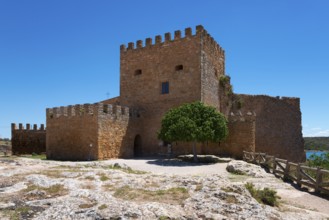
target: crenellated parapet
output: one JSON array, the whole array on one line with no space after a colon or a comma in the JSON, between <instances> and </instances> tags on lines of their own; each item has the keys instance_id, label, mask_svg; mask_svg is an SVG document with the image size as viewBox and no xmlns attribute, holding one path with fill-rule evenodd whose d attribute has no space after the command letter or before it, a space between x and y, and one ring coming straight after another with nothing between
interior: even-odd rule
<instances>
[{"instance_id":1,"label":"crenellated parapet","mask_svg":"<svg viewBox=\"0 0 329 220\"><path fill-rule=\"evenodd\" d=\"M98 103L94 104L88 104L78 105L80 104L74 105L64 106L52 108L47 108L46 111L47 119L51 119L63 117L81 117L102 116L110 116L118 118L129 118L131 114L129 114L129 108L124 106L108 104Z\"/></svg>"},{"instance_id":2,"label":"crenellated parapet","mask_svg":"<svg viewBox=\"0 0 329 220\"><path fill-rule=\"evenodd\" d=\"M197 32L202 38L202 42L203 48L207 50L210 54L216 57L220 57L224 58L225 56L225 52L224 50L215 40L202 26L197 26Z\"/></svg>"},{"instance_id":3,"label":"crenellated parapet","mask_svg":"<svg viewBox=\"0 0 329 220\"><path fill-rule=\"evenodd\" d=\"M185 39L199 38L202 39L203 44L208 48L214 53L216 53L219 57L220 55L224 56L224 51L220 46L214 39L204 28L202 25L198 25L195 29L195 34L193 34L192 28L188 27L189 28L185 28L184 35L183 37L182 32L183 31L178 30L174 31L174 35L173 35L169 32L164 34L164 36L159 35L155 36L154 40L154 44L152 38L146 38L145 41L141 40L137 40L135 45L135 43L133 42L129 42L127 46L124 44L120 46L120 50L122 53L129 52L138 51L144 49L171 44Z\"/></svg>"},{"instance_id":4,"label":"crenellated parapet","mask_svg":"<svg viewBox=\"0 0 329 220\"><path fill-rule=\"evenodd\" d=\"M22 123L17 124L19 125L17 127L16 123L12 123L11 126L11 130L14 131L44 131L45 129L45 128L44 124L41 124L38 128L38 125L37 124L33 124L33 127L31 127L31 124L27 123L25 128Z\"/></svg>"},{"instance_id":5,"label":"crenellated parapet","mask_svg":"<svg viewBox=\"0 0 329 220\"><path fill-rule=\"evenodd\" d=\"M12 153L15 154L24 154L41 153L46 151L46 129L44 125L45 124L41 124L39 127L36 123L31 126L31 124L27 123L25 127L22 123L19 123L18 126L14 123L12 123L11 126L11 131Z\"/></svg>"}]
</instances>

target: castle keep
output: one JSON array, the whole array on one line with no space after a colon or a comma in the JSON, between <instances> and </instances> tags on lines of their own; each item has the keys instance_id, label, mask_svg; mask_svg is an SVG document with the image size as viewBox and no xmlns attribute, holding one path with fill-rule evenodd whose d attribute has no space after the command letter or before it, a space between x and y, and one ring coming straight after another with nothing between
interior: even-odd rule
<instances>
[{"instance_id":1,"label":"castle keep","mask_svg":"<svg viewBox=\"0 0 329 220\"><path fill-rule=\"evenodd\" d=\"M303 143L301 128L301 116L299 98L276 97L234 94L232 90L230 79L225 73L225 52L207 32L202 26L197 26L195 31L187 27L183 37L181 31L175 31L172 37L170 32L165 34L163 39L159 34L155 39L148 38L144 41L138 40L136 44L120 45L120 96L93 104L78 105L46 109L46 116L47 129L46 134L46 150L48 159L71 160L90 160L122 157L127 158L139 156L153 156L169 152L167 146L162 144L157 138L157 132L160 128L162 118L169 109L185 103L200 101L215 108L228 118L229 136L223 143L205 143L198 146L196 151L200 154L228 155L241 158L242 150L264 152L294 161L300 161L304 159ZM171 153L175 155L192 153L192 146L188 143L176 143L171 143Z\"/></svg>"}]
</instances>

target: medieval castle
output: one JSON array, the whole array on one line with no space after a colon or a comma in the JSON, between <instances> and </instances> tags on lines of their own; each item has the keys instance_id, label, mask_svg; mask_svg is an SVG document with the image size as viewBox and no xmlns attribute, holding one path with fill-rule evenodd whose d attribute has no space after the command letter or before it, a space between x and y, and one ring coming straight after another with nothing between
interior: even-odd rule
<instances>
[{"instance_id":1,"label":"medieval castle","mask_svg":"<svg viewBox=\"0 0 329 220\"><path fill-rule=\"evenodd\" d=\"M199 154L229 155L235 157L241 157L243 150L262 152L295 161L302 161L304 157L301 121L300 102L299 98L273 97L262 95L251 95L233 94L229 76L225 75L225 52L207 32L202 26L197 26L195 31L187 27L183 37L181 31L175 31L173 38L169 32L164 35L164 40L160 35L155 37L154 44L151 38L147 38L144 43L140 40L135 43L129 43L120 47L120 96L93 104L76 105L64 107L50 108L46 110L46 130L43 125L39 130L35 124L32 130L29 124L24 128L21 123L18 128L12 123L12 137L13 153L26 153L46 151L48 159L69 160L92 160L112 158L130 158L138 156L153 156L169 152L167 146L162 144L157 138L157 132L160 128L162 118L169 109L185 103L199 101L216 108L228 118L229 136L223 143L202 143L196 148ZM191 154L191 145L187 143L171 143L171 155Z\"/></svg>"}]
</instances>

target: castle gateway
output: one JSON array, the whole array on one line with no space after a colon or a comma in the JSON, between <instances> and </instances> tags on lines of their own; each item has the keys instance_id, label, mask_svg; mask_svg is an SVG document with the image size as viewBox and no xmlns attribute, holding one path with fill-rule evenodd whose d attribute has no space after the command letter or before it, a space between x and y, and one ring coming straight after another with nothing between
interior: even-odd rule
<instances>
[{"instance_id":1,"label":"castle gateway","mask_svg":"<svg viewBox=\"0 0 329 220\"><path fill-rule=\"evenodd\" d=\"M225 55L224 51L202 26L197 26L195 31L187 27L183 37L181 31L175 31L173 37L169 32L162 36L156 36L154 43L152 38L147 38L144 42L140 40L120 47L120 96L93 104L88 104L46 109L46 146L47 158L62 160L90 160L114 158L130 158L138 156L154 156L167 153L168 148L157 139L157 133L160 128L162 118L169 109L185 103L200 101L215 108L226 116L229 122L229 137L222 143L202 143L197 148L198 154L204 154L227 155L240 158L243 150L263 152L293 161L303 161L304 157L301 121L300 102L299 98L275 97L260 95L233 94L230 77L225 75ZM171 151L172 155L187 154L192 153L192 145L188 143L171 143Z\"/></svg>"}]
</instances>

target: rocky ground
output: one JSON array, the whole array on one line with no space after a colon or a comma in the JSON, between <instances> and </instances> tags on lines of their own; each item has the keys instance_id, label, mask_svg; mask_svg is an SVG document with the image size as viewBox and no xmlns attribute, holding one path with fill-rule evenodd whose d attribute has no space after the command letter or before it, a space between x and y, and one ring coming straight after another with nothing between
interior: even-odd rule
<instances>
[{"instance_id":1,"label":"rocky ground","mask_svg":"<svg viewBox=\"0 0 329 220\"><path fill-rule=\"evenodd\" d=\"M329 219L329 201L325 199L297 190L289 184L283 182L257 166L240 161L212 164L194 164L176 160L154 159L126 160L114 160L91 162L67 162L51 161L18 157L0 157L0 219L158 219L162 220L167 219ZM258 203L250 194L243 185L249 181L259 188L269 187L277 190L281 199L278 207L272 207ZM244 175L233 174L226 171L227 166L230 171Z\"/></svg>"}]
</instances>

